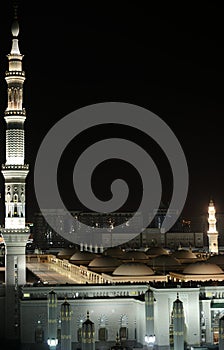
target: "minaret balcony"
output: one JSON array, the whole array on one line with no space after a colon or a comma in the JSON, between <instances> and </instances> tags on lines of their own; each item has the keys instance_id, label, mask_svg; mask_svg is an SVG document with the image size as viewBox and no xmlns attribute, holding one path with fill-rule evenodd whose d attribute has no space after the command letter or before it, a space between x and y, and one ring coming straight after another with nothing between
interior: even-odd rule
<instances>
[{"instance_id":1,"label":"minaret balcony","mask_svg":"<svg viewBox=\"0 0 224 350\"><path fill-rule=\"evenodd\" d=\"M25 77L25 71L6 71L5 75L6 77L15 76L20 76Z\"/></svg>"},{"instance_id":2,"label":"minaret balcony","mask_svg":"<svg viewBox=\"0 0 224 350\"><path fill-rule=\"evenodd\" d=\"M20 110L6 110L5 112L5 116L8 116L13 115L13 116L17 115L22 116L26 116L26 110L24 109Z\"/></svg>"},{"instance_id":3,"label":"minaret balcony","mask_svg":"<svg viewBox=\"0 0 224 350\"><path fill-rule=\"evenodd\" d=\"M10 165L3 164L2 166L2 170L29 170L29 165L27 164L17 164L19 165L13 164L8 164Z\"/></svg>"}]
</instances>

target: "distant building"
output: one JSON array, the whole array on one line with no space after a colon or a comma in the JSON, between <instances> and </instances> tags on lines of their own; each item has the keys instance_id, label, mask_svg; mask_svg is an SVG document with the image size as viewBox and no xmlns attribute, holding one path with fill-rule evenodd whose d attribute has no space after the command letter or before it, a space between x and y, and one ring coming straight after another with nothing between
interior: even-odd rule
<instances>
[{"instance_id":1,"label":"distant building","mask_svg":"<svg viewBox=\"0 0 224 350\"><path fill-rule=\"evenodd\" d=\"M139 232L139 227L142 228L143 222L141 213L135 213L135 218L130 230L128 221L132 218L134 213L128 212L118 212L105 214L100 213L73 211L69 212L74 220L63 210L48 209L41 212L35 213L33 220L34 227L33 228L33 246L43 249L48 249L52 247L65 247L70 245L74 242L82 242L82 237L83 233L80 228L80 223L86 224L88 233L88 227L95 227L104 228L105 230L102 235L101 241L103 246L113 246L121 244L124 240L128 241ZM71 237L71 241L62 237L66 231L66 237ZM57 230L53 229L52 227L57 228Z\"/></svg>"},{"instance_id":2,"label":"distant building","mask_svg":"<svg viewBox=\"0 0 224 350\"><path fill-rule=\"evenodd\" d=\"M78 232L78 228L75 221L71 220L64 210L56 210L52 209L50 210L42 210L42 212L35 213L33 219L33 248L39 248L44 250L49 249L53 247L65 247L73 244L72 239L74 239L73 235ZM63 235L66 231L68 234L68 236L71 235L71 241L64 239ZM75 212L71 212L72 216L79 215ZM52 227L57 228L57 230L53 229ZM47 220L44 218L47 217ZM52 223L52 226L49 224Z\"/></svg>"}]
</instances>

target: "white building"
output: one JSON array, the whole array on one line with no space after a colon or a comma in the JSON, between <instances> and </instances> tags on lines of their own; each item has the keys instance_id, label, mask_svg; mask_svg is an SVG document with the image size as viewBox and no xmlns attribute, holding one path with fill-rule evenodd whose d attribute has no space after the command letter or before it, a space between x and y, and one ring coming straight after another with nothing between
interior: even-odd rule
<instances>
[{"instance_id":1,"label":"white building","mask_svg":"<svg viewBox=\"0 0 224 350\"><path fill-rule=\"evenodd\" d=\"M53 256L27 256L28 261L26 266L25 246L30 232L25 223L25 182L29 167L24 162L24 123L26 115L23 105L23 84L26 76L22 68L22 55L19 50L18 42L19 26L15 16L12 31L12 49L8 56L9 69L6 73L6 80L8 88L8 103L5 113L5 120L7 125L6 138L6 161L2 169L5 185L5 225L2 230L5 244L5 283L0 285L0 337L3 348L7 347L27 350L49 348L61 350L87 348L82 346L86 339L82 329L88 315L91 322L91 341L95 345L87 349L107 350L119 343L121 348L139 348L149 346L162 350L169 350L173 345L173 340L176 333L173 310L173 303L179 298L183 306L184 322L184 342L190 347L213 345L219 343L219 320L224 314L224 273L222 269L223 256L217 256L216 263L201 261L190 251L175 257L179 261L175 266L172 258L169 266L167 260L157 261L158 252L153 251L153 255L146 257L135 253L127 259L116 251L119 264L114 264L114 251L110 248L108 258L101 260L102 265L97 264L89 265L98 255L93 255L83 262L82 257L85 252L78 254L78 260L68 258L64 259ZM26 267L33 271L40 280L32 284L26 284ZM145 303L145 296L149 292L154 294L150 304ZM49 303L49 293L54 294L54 300ZM88 321L83 328L88 330ZM198 262L191 265L193 259ZM218 234L213 230L213 236ZM65 298L69 306L65 304Z\"/></svg>"}]
</instances>

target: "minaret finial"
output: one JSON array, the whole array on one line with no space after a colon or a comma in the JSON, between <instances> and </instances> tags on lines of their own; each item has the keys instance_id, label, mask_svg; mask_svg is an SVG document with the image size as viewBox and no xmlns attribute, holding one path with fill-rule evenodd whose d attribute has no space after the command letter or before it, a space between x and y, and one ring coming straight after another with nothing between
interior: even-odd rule
<instances>
[{"instance_id":1,"label":"minaret finial","mask_svg":"<svg viewBox=\"0 0 224 350\"><path fill-rule=\"evenodd\" d=\"M14 19L12 25L11 30L13 37L13 38L17 38L19 34L19 30L18 15L18 1L14 1L13 3L14 15Z\"/></svg>"},{"instance_id":2,"label":"minaret finial","mask_svg":"<svg viewBox=\"0 0 224 350\"><path fill-rule=\"evenodd\" d=\"M18 18L18 1L16 0L13 1L14 16L14 20L17 20Z\"/></svg>"}]
</instances>

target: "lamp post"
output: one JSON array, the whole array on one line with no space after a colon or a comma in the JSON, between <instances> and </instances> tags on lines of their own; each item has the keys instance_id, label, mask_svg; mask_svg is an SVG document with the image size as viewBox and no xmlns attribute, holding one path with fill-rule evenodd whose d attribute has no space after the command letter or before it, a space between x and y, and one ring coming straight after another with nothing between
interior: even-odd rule
<instances>
[{"instance_id":1,"label":"lamp post","mask_svg":"<svg viewBox=\"0 0 224 350\"><path fill-rule=\"evenodd\" d=\"M147 348L153 349L154 348L155 340L155 335L145 335L145 343L147 344Z\"/></svg>"}]
</instances>

